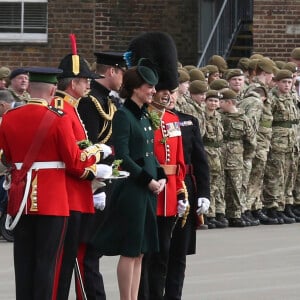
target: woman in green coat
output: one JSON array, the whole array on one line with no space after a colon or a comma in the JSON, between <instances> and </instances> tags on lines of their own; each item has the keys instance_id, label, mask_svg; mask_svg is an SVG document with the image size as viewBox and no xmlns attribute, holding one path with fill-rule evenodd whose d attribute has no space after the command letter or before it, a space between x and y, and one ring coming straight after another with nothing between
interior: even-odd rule
<instances>
[{"instance_id":1,"label":"woman in green coat","mask_svg":"<svg viewBox=\"0 0 300 300\"><path fill-rule=\"evenodd\" d=\"M117 271L120 294L120 299L129 300L137 299L141 268L142 257L144 253L159 251L156 218L156 196L163 190L166 180L166 176L157 161L153 153L153 131L147 108L147 104L151 103L158 79L157 74L149 60L142 59L137 66L126 71L123 78L123 86L119 96L126 99L124 106L115 113L113 120L113 143L116 159L122 160L121 169L130 173L129 177L122 179L118 179L112 197L111 210L107 219L94 238L94 246L104 255L120 255Z\"/></svg>"}]
</instances>

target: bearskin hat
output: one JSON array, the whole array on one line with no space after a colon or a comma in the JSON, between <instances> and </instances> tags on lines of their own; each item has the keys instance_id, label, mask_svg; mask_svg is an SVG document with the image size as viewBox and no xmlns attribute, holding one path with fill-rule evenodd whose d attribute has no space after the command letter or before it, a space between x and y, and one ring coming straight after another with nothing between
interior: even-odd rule
<instances>
[{"instance_id":1,"label":"bearskin hat","mask_svg":"<svg viewBox=\"0 0 300 300\"><path fill-rule=\"evenodd\" d=\"M176 89L178 86L177 56L177 50L174 42L172 38L169 34L162 32L148 32L140 35L133 39L130 43L127 51L124 56L128 66L129 67L136 66L140 58L146 58L150 59L155 66L157 70L159 77L159 81L156 86L156 90L162 90L166 89L171 91Z\"/></svg>"}]
</instances>

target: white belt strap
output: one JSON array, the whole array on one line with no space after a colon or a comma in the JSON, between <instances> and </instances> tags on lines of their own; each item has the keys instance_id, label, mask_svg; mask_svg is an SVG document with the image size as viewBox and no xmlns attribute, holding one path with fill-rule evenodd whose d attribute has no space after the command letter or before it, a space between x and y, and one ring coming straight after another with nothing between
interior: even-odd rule
<instances>
[{"instance_id":1,"label":"white belt strap","mask_svg":"<svg viewBox=\"0 0 300 300\"><path fill-rule=\"evenodd\" d=\"M64 169L65 167L65 163L61 161L47 161L45 162L34 162L30 169L30 170L43 169ZM22 168L23 163L15 163L16 169L19 170Z\"/></svg>"}]
</instances>

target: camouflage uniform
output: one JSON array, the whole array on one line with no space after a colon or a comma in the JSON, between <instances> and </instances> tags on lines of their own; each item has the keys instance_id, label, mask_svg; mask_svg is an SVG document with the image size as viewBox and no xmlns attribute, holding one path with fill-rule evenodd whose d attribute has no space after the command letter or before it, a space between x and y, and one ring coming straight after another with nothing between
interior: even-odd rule
<instances>
[{"instance_id":1,"label":"camouflage uniform","mask_svg":"<svg viewBox=\"0 0 300 300\"><path fill-rule=\"evenodd\" d=\"M249 120L245 115L244 111L239 109L237 113L222 113L222 123L224 128L223 137L223 143L222 150L224 162L225 178L225 192L226 212L227 218L241 218L242 206L240 196L242 186L243 162L246 159L250 159L254 156L256 144L255 133L251 125Z\"/></svg>"},{"instance_id":2,"label":"camouflage uniform","mask_svg":"<svg viewBox=\"0 0 300 300\"><path fill-rule=\"evenodd\" d=\"M225 214L224 184L224 172L221 149L223 138L223 127L221 121L221 115L216 110L212 116L205 112L205 133L203 137L203 141L208 160L209 167L210 171L210 207L206 217L215 217L217 213Z\"/></svg>"},{"instance_id":3,"label":"camouflage uniform","mask_svg":"<svg viewBox=\"0 0 300 300\"><path fill-rule=\"evenodd\" d=\"M259 95L250 88L246 91L243 99L239 101L237 107L243 109L245 112L245 114L249 119L255 134L257 133L259 127L259 123L262 116L263 104L261 100ZM247 203L246 194L247 196L247 189L250 175L252 167L252 158L244 159L243 164L243 174L241 194L241 201L243 208L243 212L251 209L251 204Z\"/></svg>"},{"instance_id":4,"label":"camouflage uniform","mask_svg":"<svg viewBox=\"0 0 300 300\"><path fill-rule=\"evenodd\" d=\"M285 205L293 195L289 195L292 178L288 176L293 170L293 159L296 142L296 137L294 125L298 122L297 111L291 94L284 95L280 95L277 88L273 88L270 93L272 102L272 106L273 120L272 127L271 150L268 157L266 166L264 180L263 201L265 208L275 208L279 211L284 211Z\"/></svg>"}]
</instances>

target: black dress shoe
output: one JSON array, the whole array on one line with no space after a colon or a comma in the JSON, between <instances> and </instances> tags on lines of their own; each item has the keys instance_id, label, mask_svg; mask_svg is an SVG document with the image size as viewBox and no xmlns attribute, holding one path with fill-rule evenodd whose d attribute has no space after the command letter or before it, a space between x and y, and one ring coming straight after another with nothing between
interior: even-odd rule
<instances>
[{"instance_id":1,"label":"black dress shoe","mask_svg":"<svg viewBox=\"0 0 300 300\"><path fill-rule=\"evenodd\" d=\"M283 211L277 211L277 216L280 218L282 218L285 224L291 224L296 222L297 221L293 218L288 217Z\"/></svg>"},{"instance_id":2,"label":"black dress shoe","mask_svg":"<svg viewBox=\"0 0 300 300\"><path fill-rule=\"evenodd\" d=\"M278 224L278 222L277 218L271 218L266 215L261 209L257 210L252 211L252 213L253 217L259 220L261 224L266 225L273 225Z\"/></svg>"},{"instance_id":3,"label":"black dress shoe","mask_svg":"<svg viewBox=\"0 0 300 300\"><path fill-rule=\"evenodd\" d=\"M215 228L224 228L228 227L228 225L217 220L213 217L207 217L207 221L210 223L214 224L215 226Z\"/></svg>"},{"instance_id":4,"label":"black dress shoe","mask_svg":"<svg viewBox=\"0 0 300 300\"><path fill-rule=\"evenodd\" d=\"M246 225L243 219L242 221L242 218L230 218L228 219L229 223L229 227L245 227Z\"/></svg>"}]
</instances>

